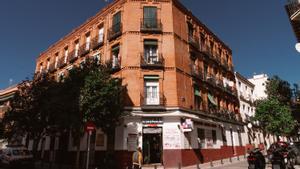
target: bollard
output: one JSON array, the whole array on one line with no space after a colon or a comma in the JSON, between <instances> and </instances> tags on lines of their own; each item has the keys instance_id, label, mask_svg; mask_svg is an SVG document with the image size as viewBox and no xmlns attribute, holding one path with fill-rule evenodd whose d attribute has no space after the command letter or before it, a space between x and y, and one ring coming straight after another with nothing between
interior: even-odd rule
<instances>
[{"instance_id":1,"label":"bollard","mask_svg":"<svg viewBox=\"0 0 300 169\"><path fill-rule=\"evenodd\" d=\"M178 163L178 169L181 169L181 165L182 164Z\"/></svg>"},{"instance_id":2,"label":"bollard","mask_svg":"<svg viewBox=\"0 0 300 169\"><path fill-rule=\"evenodd\" d=\"M154 169L157 169L157 167L158 166L154 165Z\"/></svg>"},{"instance_id":3,"label":"bollard","mask_svg":"<svg viewBox=\"0 0 300 169\"><path fill-rule=\"evenodd\" d=\"M198 161L197 164L197 169L200 169L200 165Z\"/></svg>"},{"instance_id":4,"label":"bollard","mask_svg":"<svg viewBox=\"0 0 300 169\"><path fill-rule=\"evenodd\" d=\"M232 162L232 158L230 156L229 161Z\"/></svg>"},{"instance_id":5,"label":"bollard","mask_svg":"<svg viewBox=\"0 0 300 169\"><path fill-rule=\"evenodd\" d=\"M213 162L214 161L210 160L210 166L213 167Z\"/></svg>"},{"instance_id":6,"label":"bollard","mask_svg":"<svg viewBox=\"0 0 300 169\"><path fill-rule=\"evenodd\" d=\"M222 166L224 163L222 158L221 161Z\"/></svg>"},{"instance_id":7,"label":"bollard","mask_svg":"<svg viewBox=\"0 0 300 169\"><path fill-rule=\"evenodd\" d=\"M239 162L240 160L239 155L238 154L237 159Z\"/></svg>"}]
</instances>

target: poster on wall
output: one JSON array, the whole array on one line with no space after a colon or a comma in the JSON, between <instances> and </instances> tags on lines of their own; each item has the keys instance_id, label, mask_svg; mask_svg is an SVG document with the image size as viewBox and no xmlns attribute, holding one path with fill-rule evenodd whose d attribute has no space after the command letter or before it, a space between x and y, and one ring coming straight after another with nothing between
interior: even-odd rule
<instances>
[{"instance_id":1,"label":"poster on wall","mask_svg":"<svg viewBox=\"0 0 300 169\"><path fill-rule=\"evenodd\" d=\"M104 145L104 134L102 133L97 133L96 138L96 146L103 147Z\"/></svg>"},{"instance_id":2,"label":"poster on wall","mask_svg":"<svg viewBox=\"0 0 300 169\"><path fill-rule=\"evenodd\" d=\"M163 135L164 149L180 149L181 145L181 141L180 143L181 138L181 134L179 129L177 128L164 128Z\"/></svg>"},{"instance_id":3,"label":"poster on wall","mask_svg":"<svg viewBox=\"0 0 300 169\"><path fill-rule=\"evenodd\" d=\"M211 130L205 130L206 142L207 149L208 148L213 148L213 145L212 132Z\"/></svg>"},{"instance_id":4,"label":"poster on wall","mask_svg":"<svg viewBox=\"0 0 300 169\"><path fill-rule=\"evenodd\" d=\"M138 138L137 134L128 134L127 143L128 152L129 151L136 151L138 143Z\"/></svg>"}]
</instances>

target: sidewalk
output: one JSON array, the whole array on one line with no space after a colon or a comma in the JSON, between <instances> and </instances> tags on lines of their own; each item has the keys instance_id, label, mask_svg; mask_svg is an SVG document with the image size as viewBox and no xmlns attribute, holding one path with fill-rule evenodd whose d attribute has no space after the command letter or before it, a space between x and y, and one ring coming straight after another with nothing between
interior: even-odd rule
<instances>
[{"instance_id":1,"label":"sidewalk","mask_svg":"<svg viewBox=\"0 0 300 169\"><path fill-rule=\"evenodd\" d=\"M221 160L213 161L209 163L199 164L198 166L196 165L185 167L180 167L180 166L173 168L167 168L170 169L211 169L209 168L224 166L243 161L247 160L245 156L239 156L237 157L229 158ZM146 166L148 167L142 167L142 169L166 169L162 166L150 166L152 167Z\"/></svg>"}]
</instances>

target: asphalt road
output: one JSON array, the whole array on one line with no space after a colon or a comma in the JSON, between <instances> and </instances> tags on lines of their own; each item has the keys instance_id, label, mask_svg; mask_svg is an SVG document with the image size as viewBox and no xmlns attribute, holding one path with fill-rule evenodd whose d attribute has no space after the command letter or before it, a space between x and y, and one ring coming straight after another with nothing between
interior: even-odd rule
<instances>
[{"instance_id":1,"label":"asphalt road","mask_svg":"<svg viewBox=\"0 0 300 169\"><path fill-rule=\"evenodd\" d=\"M212 169L248 169L248 165L247 161L241 161L243 162L238 162L231 164L221 166L209 168ZM268 164L266 169L271 169L271 167L272 169L271 164ZM300 169L300 166L295 166L295 169Z\"/></svg>"}]
</instances>

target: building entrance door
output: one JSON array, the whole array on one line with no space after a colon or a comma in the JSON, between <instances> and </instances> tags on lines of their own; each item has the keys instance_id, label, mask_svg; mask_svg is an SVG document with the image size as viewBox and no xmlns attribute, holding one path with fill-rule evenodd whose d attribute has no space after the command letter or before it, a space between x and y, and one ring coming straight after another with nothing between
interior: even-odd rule
<instances>
[{"instance_id":1,"label":"building entrance door","mask_svg":"<svg viewBox=\"0 0 300 169\"><path fill-rule=\"evenodd\" d=\"M143 152L144 164L153 164L162 163L162 128L143 128Z\"/></svg>"}]
</instances>

